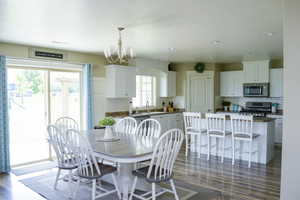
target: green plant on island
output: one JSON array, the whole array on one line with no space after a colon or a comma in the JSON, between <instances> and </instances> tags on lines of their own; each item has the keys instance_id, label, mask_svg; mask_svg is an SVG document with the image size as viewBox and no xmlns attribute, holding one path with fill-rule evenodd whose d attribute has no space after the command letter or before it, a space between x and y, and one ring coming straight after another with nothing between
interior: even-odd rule
<instances>
[{"instance_id":1,"label":"green plant on island","mask_svg":"<svg viewBox=\"0 0 300 200\"><path fill-rule=\"evenodd\" d=\"M104 127L105 126L112 126L116 123L115 119L114 119L111 117L105 117L105 118L99 121L99 125Z\"/></svg>"},{"instance_id":2,"label":"green plant on island","mask_svg":"<svg viewBox=\"0 0 300 200\"><path fill-rule=\"evenodd\" d=\"M228 108L231 104L231 102L225 101L223 101L222 104L224 106L228 106Z\"/></svg>"}]
</instances>

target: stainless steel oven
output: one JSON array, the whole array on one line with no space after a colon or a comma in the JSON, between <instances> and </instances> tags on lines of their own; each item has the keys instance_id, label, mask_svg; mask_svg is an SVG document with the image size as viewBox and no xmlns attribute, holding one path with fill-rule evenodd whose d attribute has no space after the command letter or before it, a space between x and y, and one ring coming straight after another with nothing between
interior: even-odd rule
<instances>
[{"instance_id":1,"label":"stainless steel oven","mask_svg":"<svg viewBox=\"0 0 300 200\"><path fill-rule=\"evenodd\" d=\"M269 97L269 83L247 83L243 84L243 96L246 97Z\"/></svg>"}]
</instances>

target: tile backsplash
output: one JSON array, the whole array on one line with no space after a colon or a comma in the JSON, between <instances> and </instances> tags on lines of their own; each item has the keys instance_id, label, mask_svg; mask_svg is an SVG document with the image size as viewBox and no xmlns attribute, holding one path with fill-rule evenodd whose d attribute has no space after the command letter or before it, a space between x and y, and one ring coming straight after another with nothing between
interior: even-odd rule
<instances>
[{"instance_id":1,"label":"tile backsplash","mask_svg":"<svg viewBox=\"0 0 300 200\"><path fill-rule=\"evenodd\" d=\"M228 101L232 103L233 104L237 104L243 107L245 107L246 102L270 102L279 104L279 105L278 109L282 110L283 108L283 98L255 98L239 97L223 97L222 100L224 101Z\"/></svg>"}]
</instances>

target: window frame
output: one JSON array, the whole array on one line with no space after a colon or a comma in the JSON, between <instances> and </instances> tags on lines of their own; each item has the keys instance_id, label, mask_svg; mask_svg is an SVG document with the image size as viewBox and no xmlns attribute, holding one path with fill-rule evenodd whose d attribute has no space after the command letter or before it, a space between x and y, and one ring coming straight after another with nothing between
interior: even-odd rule
<instances>
[{"instance_id":1,"label":"window frame","mask_svg":"<svg viewBox=\"0 0 300 200\"><path fill-rule=\"evenodd\" d=\"M144 98L142 96L142 91L144 86L138 88L138 79L140 79L140 85L143 81L142 78L149 77L151 78L151 100L152 104L150 104L148 108L155 108L157 105L157 77L153 75L136 75L136 97L133 97L132 99L133 103L133 107L135 108L139 108L141 109L146 108L146 105L140 105L142 104L137 105L133 102L135 102L134 98L137 98L138 95L140 95L140 99Z\"/></svg>"}]
</instances>

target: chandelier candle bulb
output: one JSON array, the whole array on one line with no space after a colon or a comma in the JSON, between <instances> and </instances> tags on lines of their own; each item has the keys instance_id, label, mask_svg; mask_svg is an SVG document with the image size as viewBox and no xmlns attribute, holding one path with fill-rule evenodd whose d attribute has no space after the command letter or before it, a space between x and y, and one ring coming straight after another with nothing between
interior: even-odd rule
<instances>
[{"instance_id":1,"label":"chandelier candle bulb","mask_svg":"<svg viewBox=\"0 0 300 200\"><path fill-rule=\"evenodd\" d=\"M133 48L124 48L123 45L122 41L122 37L121 32L126 28L120 27L118 29L119 33L119 37L117 47L114 48L112 47L109 48L104 51L105 56L109 64L128 64L130 60L134 58Z\"/></svg>"}]
</instances>

